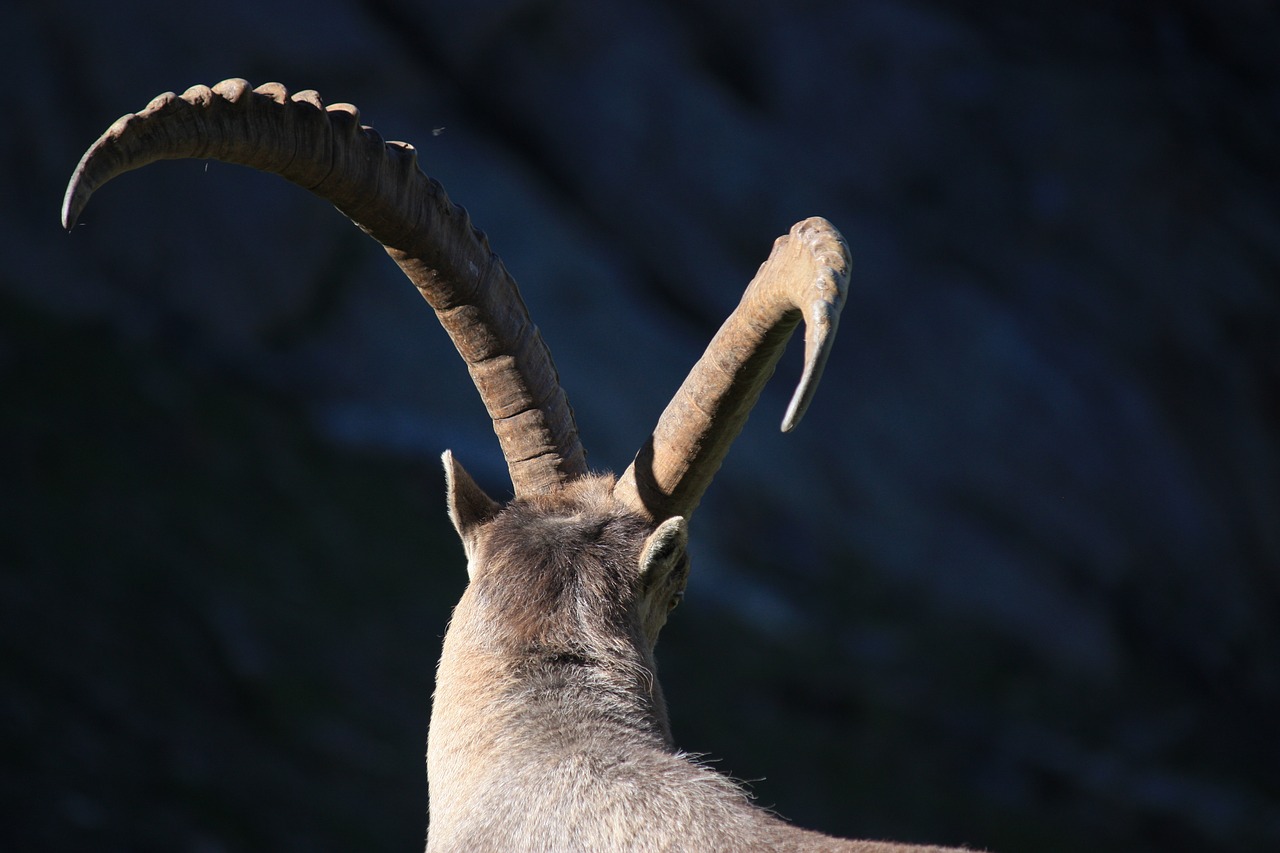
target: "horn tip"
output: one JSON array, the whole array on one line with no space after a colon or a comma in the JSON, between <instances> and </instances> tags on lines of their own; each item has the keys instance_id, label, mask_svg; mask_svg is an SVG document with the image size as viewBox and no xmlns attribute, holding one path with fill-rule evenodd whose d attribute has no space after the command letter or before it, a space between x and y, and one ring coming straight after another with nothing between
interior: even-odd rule
<instances>
[{"instance_id":1,"label":"horn tip","mask_svg":"<svg viewBox=\"0 0 1280 853\"><path fill-rule=\"evenodd\" d=\"M790 433L796 428L803 417L808 407L809 398L803 386L797 389L790 402L785 413L779 430L784 433Z\"/></svg>"},{"instance_id":2,"label":"horn tip","mask_svg":"<svg viewBox=\"0 0 1280 853\"><path fill-rule=\"evenodd\" d=\"M63 229L69 232L73 229L75 222L76 216L69 208L69 201L64 199L60 215L60 219Z\"/></svg>"},{"instance_id":3,"label":"horn tip","mask_svg":"<svg viewBox=\"0 0 1280 853\"><path fill-rule=\"evenodd\" d=\"M78 172L69 183L63 201L60 213L62 227L69 232L74 228L87 202L90 193L84 189L80 180L80 176Z\"/></svg>"}]
</instances>

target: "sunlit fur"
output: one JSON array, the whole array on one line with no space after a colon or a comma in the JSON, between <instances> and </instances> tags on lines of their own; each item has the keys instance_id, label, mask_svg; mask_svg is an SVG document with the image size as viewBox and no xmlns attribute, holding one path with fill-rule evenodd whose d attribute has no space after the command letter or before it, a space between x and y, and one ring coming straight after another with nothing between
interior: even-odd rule
<instances>
[{"instance_id":1,"label":"sunlit fur","mask_svg":"<svg viewBox=\"0 0 1280 853\"><path fill-rule=\"evenodd\" d=\"M589 477L572 483L556 494L516 501L505 507L450 496L454 519L470 556L472 580L453 614L440 664L428 748L431 813L429 851L776 850L903 850L901 846L839 840L795 828L752 805L740 786L674 750L652 651L669 607L683 589L688 567L682 518L657 524L638 517L613 499L611 477ZM458 468L450 491L475 487Z\"/></svg>"},{"instance_id":2,"label":"sunlit fur","mask_svg":"<svg viewBox=\"0 0 1280 853\"><path fill-rule=\"evenodd\" d=\"M777 242L736 308L683 383L621 480L586 476L585 454L554 366L510 275L466 214L418 167L413 147L384 141L350 105L325 106L313 90L290 95L279 83L255 88L235 78L156 98L145 110L121 118L85 153L64 196L63 225L71 228L93 192L115 176L157 160L200 155L275 172L331 201L384 247L426 299L469 366L498 435L518 500L505 508L490 500L446 453L450 514L463 541L472 582L455 611L440 663L428 750L431 814L428 848L460 851L619 850L902 850L915 848L836 840L790 827L750 804L738 786L674 751L653 659L654 643L688 576L685 518L697 505L803 314L805 325L805 368L783 427L794 427L818 384L848 287L849 249L835 227L820 217L805 219Z\"/></svg>"}]
</instances>

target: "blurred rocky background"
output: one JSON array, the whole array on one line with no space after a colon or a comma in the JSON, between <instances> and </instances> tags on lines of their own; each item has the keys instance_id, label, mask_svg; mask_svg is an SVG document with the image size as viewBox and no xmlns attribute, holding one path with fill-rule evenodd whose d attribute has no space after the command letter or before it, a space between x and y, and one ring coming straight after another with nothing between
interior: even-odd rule
<instances>
[{"instance_id":1,"label":"blurred rocky background","mask_svg":"<svg viewBox=\"0 0 1280 853\"><path fill-rule=\"evenodd\" d=\"M1262 0L1140 2L608 0L154 2L150 0L11 0L0 9L2 152L0 303L0 849L16 851L399 851L419 849L427 824L424 744L438 643L466 573L445 518L437 454L450 447L496 492L504 488L500 452L461 364L424 304L377 247L323 202L281 180L213 162L169 162L123 177L100 193L70 236L57 225L62 189L82 151L117 117L164 91L239 76L354 103L387 138L408 140L506 258L557 360L595 466L621 470L778 235L800 218L821 213L842 229L855 254L854 286L823 389L797 434L776 432L799 363L791 353L698 513L693 587L658 646L679 745L711 756L785 817L831 832L1024 851L1280 850L1280 8Z\"/></svg>"}]
</instances>

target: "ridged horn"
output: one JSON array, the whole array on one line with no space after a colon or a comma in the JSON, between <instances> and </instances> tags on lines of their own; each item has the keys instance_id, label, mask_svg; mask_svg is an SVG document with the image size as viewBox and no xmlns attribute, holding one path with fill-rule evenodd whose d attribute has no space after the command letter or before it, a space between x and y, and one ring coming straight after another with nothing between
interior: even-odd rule
<instances>
[{"instance_id":1,"label":"ridged horn","mask_svg":"<svg viewBox=\"0 0 1280 853\"><path fill-rule=\"evenodd\" d=\"M466 363L495 427L517 497L541 493L586 473L585 457L571 410L549 352L531 318L514 281L462 208L451 203L441 185L419 170L415 148L402 142L385 142L374 129L361 126L357 109L345 103L326 108L313 90L290 96L283 85L271 83L252 90L245 80L230 79L211 88L197 85L180 96L168 92L154 99L143 111L122 117L85 153L68 186L61 213L64 227L71 229L94 191L119 174L161 159L193 158L222 160L277 174L330 201L382 245L431 305Z\"/></svg>"},{"instance_id":2,"label":"ridged horn","mask_svg":"<svg viewBox=\"0 0 1280 853\"><path fill-rule=\"evenodd\" d=\"M815 217L796 224L787 235L779 238L742 298L666 408L652 434L615 487L615 494L641 514L658 521L674 516L691 516L772 373L794 328L803 319L806 325L804 365L801 378L782 422L782 431L792 431L811 403L833 342L841 309L847 293L851 262L846 244L837 230L823 218Z\"/></svg>"}]
</instances>

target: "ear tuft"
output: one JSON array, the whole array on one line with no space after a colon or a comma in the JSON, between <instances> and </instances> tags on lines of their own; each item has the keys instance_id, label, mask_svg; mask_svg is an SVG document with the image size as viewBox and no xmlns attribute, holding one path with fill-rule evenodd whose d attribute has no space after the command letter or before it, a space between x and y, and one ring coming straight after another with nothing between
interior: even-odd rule
<instances>
[{"instance_id":1,"label":"ear tuft","mask_svg":"<svg viewBox=\"0 0 1280 853\"><path fill-rule=\"evenodd\" d=\"M669 567L686 549L688 538L687 520L680 516L675 516L662 522L647 539L643 547L640 558L640 569L642 574L649 575L656 566L665 565Z\"/></svg>"},{"instance_id":2,"label":"ear tuft","mask_svg":"<svg viewBox=\"0 0 1280 853\"><path fill-rule=\"evenodd\" d=\"M472 554L474 533L478 526L491 519L501 510L501 505L487 495L448 450L441 456L445 471L448 512L455 529L462 540L468 556Z\"/></svg>"}]
</instances>

